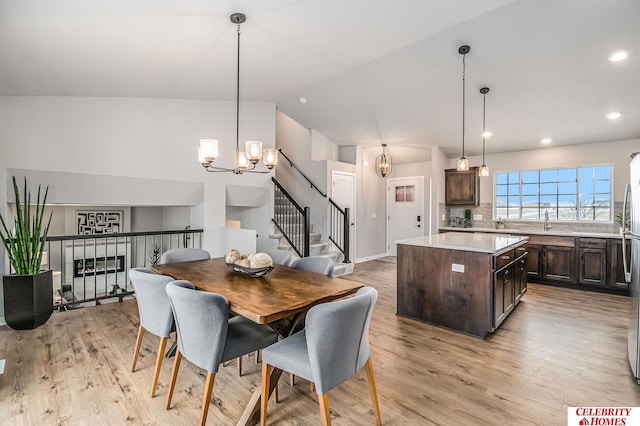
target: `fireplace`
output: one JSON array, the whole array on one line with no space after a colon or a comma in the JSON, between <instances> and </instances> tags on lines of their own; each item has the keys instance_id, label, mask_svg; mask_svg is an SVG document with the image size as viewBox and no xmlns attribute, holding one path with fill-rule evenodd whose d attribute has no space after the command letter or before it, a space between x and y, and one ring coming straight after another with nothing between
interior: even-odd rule
<instances>
[{"instance_id":1,"label":"fireplace","mask_svg":"<svg viewBox=\"0 0 640 426\"><path fill-rule=\"evenodd\" d=\"M80 259L74 260L74 277L80 277L112 273L123 272L125 269L125 255L119 255L117 256L112 256Z\"/></svg>"}]
</instances>

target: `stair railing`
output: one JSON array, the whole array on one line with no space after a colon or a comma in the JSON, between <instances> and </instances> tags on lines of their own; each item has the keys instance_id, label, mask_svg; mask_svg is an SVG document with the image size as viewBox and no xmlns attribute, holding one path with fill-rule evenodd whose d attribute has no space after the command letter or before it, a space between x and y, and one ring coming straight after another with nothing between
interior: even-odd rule
<instances>
[{"instance_id":1,"label":"stair railing","mask_svg":"<svg viewBox=\"0 0 640 426\"><path fill-rule=\"evenodd\" d=\"M300 257L307 257L310 253L310 207L301 207L274 177L272 177L275 190L274 194L276 199L280 198L283 202L279 205L274 207L274 214L273 223L287 241Z\"/></svg>"},{"instance_id":2,"label":"stair railing","mask_svg":"<svg viewBox=\"0 0 640 426\"><path fill-rule=\"evenodd\" d=\"M287 157L285 153L280 149L279 148L279 153L288 161L290 166L294 169L310 184L311 188L315 189L322 197L327 198L327 194L322 192L297 166L293 163L291 159Z\"/></svg>"},{"instance_id":3,"label":"stair railing","mask_svg":"<svg viewBox=\"0 0 640 426\"><path fill-rule=\"evenodd\" d=\"M342 208L335 203L330 197L329 199L329 217L330 221L329 232L329 240L343 253L344 257L343 263L350 263L349 255L350 229L350 208Z\"/></svg>"},{"instance_id":4,"label":"stair railing","mask_svg":"<svg viewBox=\"0 0 640 426\"><path fill-rule=\"evenodd\" d=\"M323 197L328 198L329 204L329 239L344 255L343 263L350 263L349 256L349 241L350 217L348 208L343 209L338 205L315 185L293 162L280 148L278 150L281 156L288 161L289 165L301 175L310 185L314 189ZM302 208L295 201L273 177L272 179L276 186L276 195L280 189L292 205L297 206L297 210L302 212ZM274 216L274 222L278 227L287 240L301 257L305 257L309 255L309 251L303 256L297 247L299 246L294 245L282 228L278 224L278 222ZM308 212L309 207L305 207L307 225L305 233L307 244L310 239L310 216Z\"/></svg>"}]
</instances>

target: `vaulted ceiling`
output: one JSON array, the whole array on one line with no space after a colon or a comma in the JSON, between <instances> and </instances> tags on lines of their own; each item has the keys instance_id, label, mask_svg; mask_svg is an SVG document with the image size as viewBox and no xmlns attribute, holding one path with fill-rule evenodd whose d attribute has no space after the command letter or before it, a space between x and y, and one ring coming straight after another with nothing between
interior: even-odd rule
<instances>
[{"instance_id":1,"label":"vaulted ceiling","mask_svg":"<svg viewBox=\"0 0 640 426\"><path fill-rule=\"evenodd\" d=\"M402 162L428 158L431 146L440 146L451 156L459 156L462 137L462 57L457 50L461 44L472 46L466 58L466 149L469 156L481 152L482 104L481 86L491 87L487 99L487 128L495 133L487 142L487 153L539 148L542 137L553 138L552 146L640 138L640 51L633 45L640 40L640 2L636 0L394 0L258 0L117 0L103 1L71 0L0 0L0 95L89 96L206 99L235 99L236 27L228 20L232 12L245 12L248 21L241 26L241 100L276 102L278 108L308 128L313 128L338 144L378 145L387 142ZM620 63L609 62L608 55L619 48L629 51L629 57ZM624 113L619 120L608 120L605 115L613 110Z\"/></svg>"}]
</instances>

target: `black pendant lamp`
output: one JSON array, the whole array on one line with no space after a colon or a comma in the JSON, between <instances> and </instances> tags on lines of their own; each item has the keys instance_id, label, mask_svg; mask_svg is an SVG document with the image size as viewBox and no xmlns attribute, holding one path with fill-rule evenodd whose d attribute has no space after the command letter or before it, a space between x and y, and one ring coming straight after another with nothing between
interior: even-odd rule
<instances>
[{"instance_id":1,"label":"black pendant lamp","mask_svg":"<svg viewBox=\"0 0 640 426\"><path fill-rule=\"evenodd\" d=\"M482 156L482 164L478 170L479 176L484 177L489 176L489 169L485 162L485 138L491 136L491 132L487 132L485 127L486 119L486 94L491 90L487 87L480 88L480 92L483 96L483 124L482 143L483 147Z\"/></svg>"},{"instance_id":2,"label":"black pendant lamp","mask_svg":"<svg viewBox=\"0 0 640 426\"><path fill-rule=\"evenodd\" d=\"M464 45L459 47L458 51L462 56L463 69L462 78L462 156L458 159L456 167L458 171L469 171L469 160L465 158L464 148L465 146L465 78L466 66L465 59L466 55L470 50L470 46Z\"/></svg>"}]
</instances>

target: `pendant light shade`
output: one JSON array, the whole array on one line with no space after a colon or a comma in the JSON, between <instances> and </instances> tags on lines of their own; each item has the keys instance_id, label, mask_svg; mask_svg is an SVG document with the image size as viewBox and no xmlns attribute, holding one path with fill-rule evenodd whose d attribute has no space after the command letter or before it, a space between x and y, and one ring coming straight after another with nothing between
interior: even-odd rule
<instances>
[{"instance_id":1,"label":"pendant light shade","mask_svg":"<svg viewBox=\"0 0 640 426\"><path fill-rule=\"evenodd\" d=\"M236 107L236 133L235 164L233 169L218 167L214 167L213 164L218 156L218 141L213 139L201 139L198 149L198 160L208 172L232 172L235 174L242 174L243 172L262 173L268 173L277 163L278 151L274 149L267 149L263 151L262 142L258 141L247 141L245 144L245 151L240 151L239 144L240 80L240 25L246 21L246 15L242 13L233 13L230 17L230 21L237 26L237 40ZM264 171L254 170L261 158L268 170Z\"/></svg>"},{"instance_id":2,"label":"pendant light shade","mask_svg":"<svg viewBox=\"0 0 640 426\"><path fill-rule=\"evenodd\" d=\"M492 132L487 132L485 127L486 121L486 94L491 90L487 87L480 88L480 92L483 96L483 125L482 142L483 146L482 159L482 164L478 170L479 176L484 177L489 176L489 169L485 162L485 138L491 136Z\"/></svg>"},{"instance_id":3,"label":"pendant light shade","mask_svg":"<svg viewBox=\"0 0 640 426\"><path fill-rule=\"evenodd\" d=\"M470 46L467 45L459 46L458 53L462 55L463 68L462 79L462 154L457 163L457 167L456 167L458 171L469 171L469 160L465 158L465 151L464 153L465 145L465 83L466 63L465 61L466 55L470 50Z\"/></svg>"},{"instance_id":4,"label":"pendant light shade","mask_svg":"<svg viewBox=\"0 0 640 426\"><path fill-rule=\"evenodd\" d=\"M376 161L375 168L376 173L383 178L391 174L392 170L392 157L386 153L386 144L382 144L383 150L382 154L376 157Z\"/></svg>"}]
</instances>

